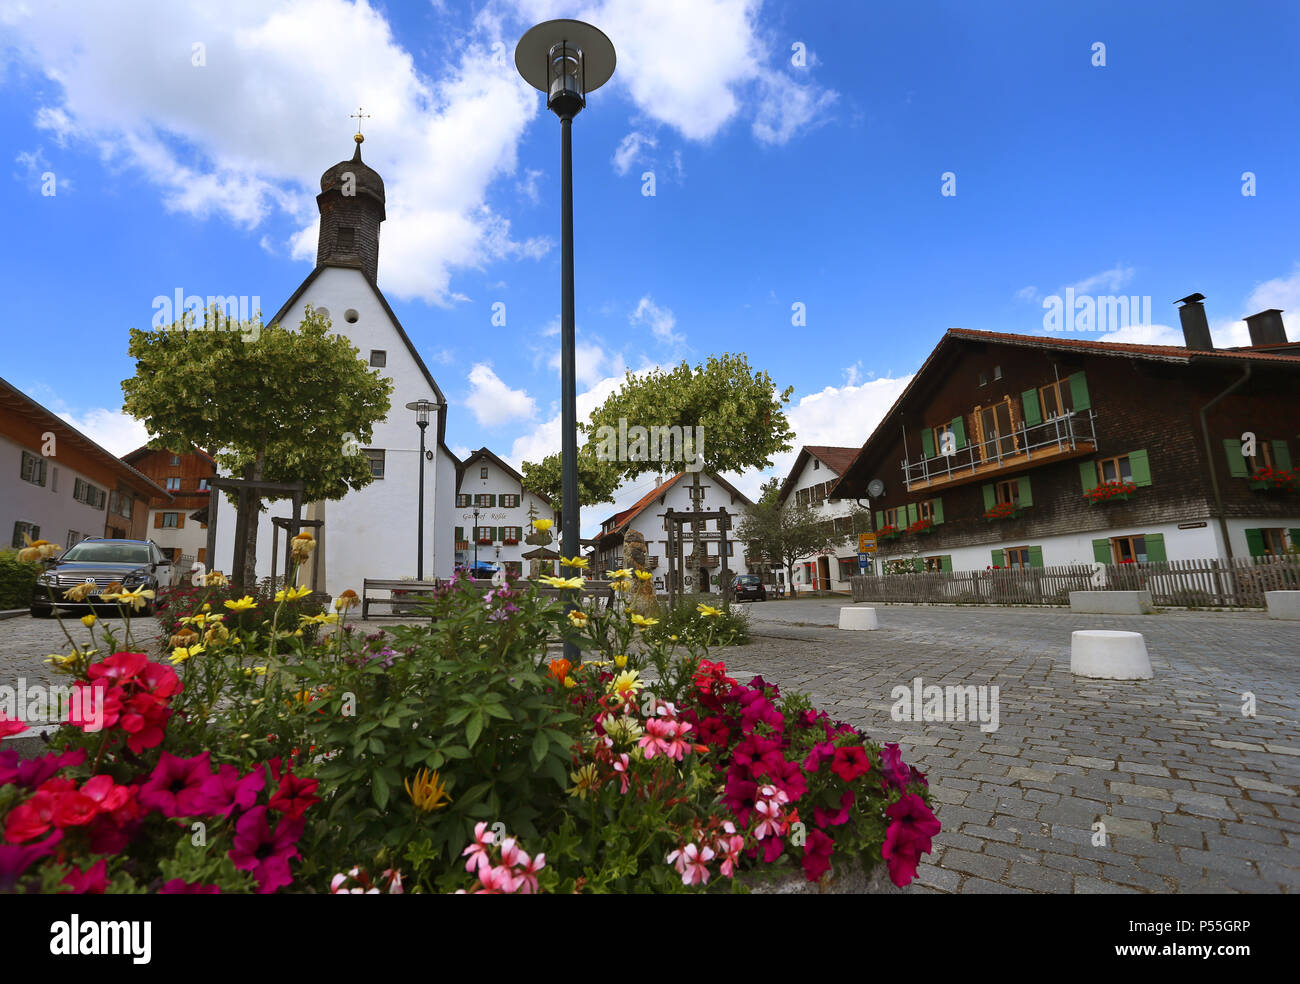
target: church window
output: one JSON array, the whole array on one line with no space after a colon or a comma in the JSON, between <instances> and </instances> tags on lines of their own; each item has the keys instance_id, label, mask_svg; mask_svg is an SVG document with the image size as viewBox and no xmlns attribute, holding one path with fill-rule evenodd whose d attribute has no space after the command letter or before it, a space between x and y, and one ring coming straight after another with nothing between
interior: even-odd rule
<instances>
[{"instance_id":1,"label":"church window","mask_svg":"<svg viewBox=\"0 0 1300 984\"><path fill-rule=\"evenodd\" d=\"M385 451L382 449L364 449L364 453L369 460L372 476L374 479L383 479L385 468Z\"/></svg>"},{"instance_id":2,"label":"church window","mask_svg":"<svg viewBox=\"0 0 1300 984\"><path fill-rule=\"evenodd\" d=\"M372 367L386 367L386 350L370 350L369 365Z\"/></svg>"}]
</instances>

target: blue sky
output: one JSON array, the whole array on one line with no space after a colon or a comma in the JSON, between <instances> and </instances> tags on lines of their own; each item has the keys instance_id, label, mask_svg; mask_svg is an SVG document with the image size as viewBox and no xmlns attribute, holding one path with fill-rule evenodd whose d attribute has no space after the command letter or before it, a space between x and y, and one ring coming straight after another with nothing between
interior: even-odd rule
<instances>
[{"instance_id":1,"label":"blue sky","mask_svg":"<svg viewBox=\"0 0 1300 984\"><path fill-rule=\"evenodd\" d=\"M379 283L452 403L447 440L458 450L488 446L515 463L558 447L558 124L513 71L514 41L536 20L574 15L604 28L619 51L619 69L574 124L580 407L594 406L631 369L738 350L796 392L791 414L800 443L859 445L947 327L1042 334L1043 299L1073 285L1085 293L1151 296L1152 319L1105 337L1177 343L1175 298L1201 291L1220 345L1245 342L1241 318L1267 307L1285 308L1291 338L1300 337L1300 142L1294 57L1300 37L1300 6L1290 2L1178 3L929 2L897 5L746 0L408 2L367 5L338 0L238 1L226 4L7 5L0 13L0 179L8 182L3 274L10 300L0 373L120 453L141 442L141 431L119 415L128 327L148 325L154 297L175 292L258 296L268 318L312 269L316 191L320 172L352 152L350 112L365 105L366 158L387 180L388 216L381 238ZM494 303L505 303L507 326L491 327ZM941 195L944 171L955 174L956 195ZM791 325L794 304L806 306L806 326ZM1255 175L1255 195L1243 196L1243 172ZM56 176L56 195L41 194L45 174ZM655 195L643 195L644 172L654 172Z\"/></svg>"}]
</instances>

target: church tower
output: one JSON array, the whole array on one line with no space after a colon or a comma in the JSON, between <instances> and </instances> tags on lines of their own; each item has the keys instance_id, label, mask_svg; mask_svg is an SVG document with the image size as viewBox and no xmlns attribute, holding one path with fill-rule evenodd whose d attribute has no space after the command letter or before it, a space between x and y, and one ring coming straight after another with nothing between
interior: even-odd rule
<instances>
[{"instance_id":1,"label":"church tower","mask_svg":"<svg viewBox=\"0 0 1300 984\"><path fill-rule=\"evenodd\" d=\"M340 161L321 175L321 192L317 197L320 220L317 266L339 266L360 269L372 284L376 282L377 272L380 225L386 217L384 183L379 174L361 160L362 135L358 132L354 137L357 146L351 161Z\"/></svg>"}]
</instances>

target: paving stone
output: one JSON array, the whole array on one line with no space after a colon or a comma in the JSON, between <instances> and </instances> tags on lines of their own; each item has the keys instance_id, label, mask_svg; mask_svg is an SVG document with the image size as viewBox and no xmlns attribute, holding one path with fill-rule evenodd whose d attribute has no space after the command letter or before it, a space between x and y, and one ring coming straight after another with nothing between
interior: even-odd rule
<instances>
[{"instance_id":1,"label":"paving stone","mask_svg":"<svg viewBox=\"0 0 1300 984\"><path fill-rule=\"evenodd\" d=\"M1014 885L1042 892L1069 893L1073 888L1073 876L1065 871L1059 871L1043 866L1017 862L1011 865L1004 880Z\"/></svg>"},{"instance_id":2,"label":"paving stone","mask_svg":"<svg viewBox=\"0 0 1300 984\"><path fill-rule=\"evenodd\" d=\"M1136 889L1110 881L1103 880L1097 877L1083 876L1076 876L1074 880L1074 893L1079 894L1138 894Z\"/></svg>"},{"instance_id":3,"label":"paving stone","mask_svg":"<svg viewBox=\"0 0 1300 984\"><path fill-rule=\"evenodd\" d=\"M958 850L947 850L943 858L943 864L945 868L957 870L993 879L1000 878L1009 865L1005 859Z\"/></svg>"}]
</instances>

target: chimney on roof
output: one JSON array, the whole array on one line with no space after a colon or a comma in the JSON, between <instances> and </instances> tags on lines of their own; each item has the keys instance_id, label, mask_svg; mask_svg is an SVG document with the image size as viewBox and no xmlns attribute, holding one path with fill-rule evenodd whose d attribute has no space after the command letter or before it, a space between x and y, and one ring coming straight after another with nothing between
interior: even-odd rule
<instances>
[{"instance_id":1,"label":"chimney on roof","mask_svg":"<svg viewBox=\"0 0 1300 984\"><path fill-rule=\"evenodd\" d=\"M663 479L661 475L656 475L655 482L655 488L659 488L663 483Z\"/></svg>"},{"instance_id":2,"label":"chimney on roof","mask_svg":"<svg viewBox=\"0 0 1300 984\"><path fill-rule=\"evenodd\" d=\"M1191 349L1210 351L1214 349L1205 310L1201 302L1205 299L1201 293L1194 293L1176 302L1184 306L1178 308L1186 347Z\"/></svg>"},{"instance_id":3,"label":"chimney on roof","mask_svg":"<svg viewBox=\"0 0 1300 984\"><path fill-rule=\"evenodd\" d=\"M1280 309L1269 309L1245 318L1252 346L1283 344L1288 341Z\"/></svg>"}]
</instances>

